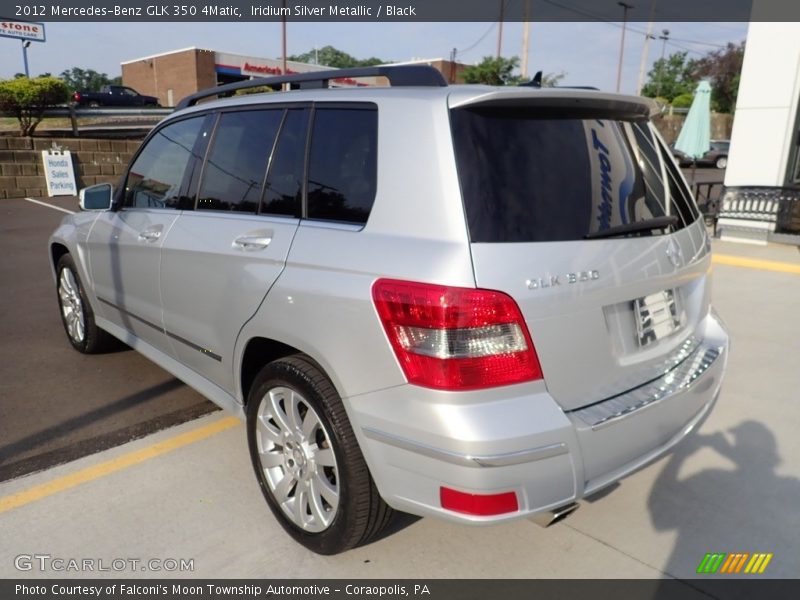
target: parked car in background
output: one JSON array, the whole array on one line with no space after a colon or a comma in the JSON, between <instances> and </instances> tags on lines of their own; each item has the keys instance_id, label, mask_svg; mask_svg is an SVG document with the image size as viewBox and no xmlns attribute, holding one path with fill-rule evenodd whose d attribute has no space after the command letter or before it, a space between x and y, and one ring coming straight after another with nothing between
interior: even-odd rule
<instances>
[{"instance_id":1,"label":"parked car in background","mask_svg":"<svg viewBox=\"0 0 800 600\"><path fill-rule=\"evenodd\" d=\"M657 458L702 424L718 397L727 359L728 335L710 302L711 247L702 216L667 148L649 119L655 107L644 98L565 88L451 86L431 67L405 66L306 73L223 86L187 97L145 140L116 189L105 183L81 191L81 212L67 216L51 237L49 251L61 314L70 344L81 353L95 353L114 335L246 422L250 457L265 500L289 535L317 553L334 554L376 538L395 510L479 526L535 516L544 525L566 517L581 498L599 491ZM393 87L325 88L331 79L386 76ZM263 84L298 86L293 91L235 96L203 103L201 99Z\"/></svg>"},{"instance_id":2,"label":"parked car in background","mask_svg":"<svg viewBox=\"0 0 800 600\"><path fill-rule=\"evenodd\" d=\"M713 166L719 169L725 169L727 166L727 162L730 144L730 140L710 140L710 149L701 157L697 159L697 165ZM675 148L673 143L670 148L675 159L679 162L680 166L690 166L693 162L692 158Z\"/></svg>"},{"instance_id":3,"label":"parked car in background","mask_svg":"<svg viewBox=\"0 0 800 600\"><path fill-rule=\"evenodd\" d=\"M156 97L149 96L140 94L135 90L129 87L113 85L104 85L99 92L81 91L73 93L73 100L75 104L79 106L100 107L126 107L149 106L156 107L160 106Z\"/></svg>"}]
</instances>

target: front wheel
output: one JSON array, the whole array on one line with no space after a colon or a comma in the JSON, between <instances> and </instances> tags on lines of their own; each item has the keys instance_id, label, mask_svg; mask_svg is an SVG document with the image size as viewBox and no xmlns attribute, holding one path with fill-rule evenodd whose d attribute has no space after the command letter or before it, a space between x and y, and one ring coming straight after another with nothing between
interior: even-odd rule
<instances>
[{"instance_id":1,"label":"front wheel","mask_svg":"<svg viewBox=\"0 0 800 600\"><path fill-rule=\"evenodd\" d=\"M93 311L87 299L71 254L65 254L59 260L56 267L57 279L57 294L62 321L70 343L77 350L86 354L100 353L110 347L113 339L107 332L99 328L95 323Z\"/></svg>"},{"instance_id":2,"label":"front wheel","mask_svg":"<svg viewBox=\"0 0 800 600\"><path fill-rule=\"evenodd\" d=\"M721 169L725 169L727 166L727 157L725 156L721 156L716 159L715 164L716 168Z\"/></svg>"},{"instance_id":3,"label":"front wheel","mask_svg":"<svg viewBox=\"0 0 800 600\"><path fill-rule=\"evenodd\" d=\"M299 543L319 554L335 554L372 540L389 522L394 512L381 499L371 478L339 396L328 379L311 359L302 355L294 355L269 364L259 373L248 396L247 411L248 444L256 475L265 498L284 529Z\"/></svg>"}]
</instances>

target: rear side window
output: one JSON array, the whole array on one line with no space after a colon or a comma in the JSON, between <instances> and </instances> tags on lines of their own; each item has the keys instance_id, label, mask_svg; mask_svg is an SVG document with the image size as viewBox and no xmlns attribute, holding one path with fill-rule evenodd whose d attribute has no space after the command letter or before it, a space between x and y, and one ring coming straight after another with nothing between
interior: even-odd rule
<instances>
[{"instance_id":1,"label":"rear side window","mask_svg":"<svg viewBox=\"0 0 800 600\"><path fill-rule=\"evenodd\" d=\"M139 154L131 167L126 181L124 206L143 208L168 208L172 209L187 208L186 203L187 199L180 197L181 188L187 166L192 158L197 158L193 152L205 118L200 116L167 125L153 135Z\"/></svg>"},{"instance_id":2,"label":"rear side window","mask_svg":"<svg viewBox=\"0 0 800 600\"><path fill-rule=\"evenodd\" d=\"M676 172L670 170L663 157L663 150L645 121L621 121L586 118L566 118L553 112L501 108L466 108L451 110L451 123L458 170L472 242L521 242L581 240L624 225L661 218L675 216L678 221L668 229L636 231L625 235L651 235L683 228L699 216L692 200Z\"/></svg>"},{"instance_id":3,"label":"rear side window","mask_svg":"<svg viewBox=\"0 0 800 600\"><path fill-rule=\"evenodd\" d=\"M307 218L364 224L367 220L375 198L377 183L377 109L317 108L315 112L308 170Z\"/></svg>"},{"instance_id":4,"label":"rear side window","mask_svg":"<svg viewBox=\"0 0 800 600\"><path fill-rule=\"evenodd\" d=\"M284 216L299 217L303 183L307 135L308 109L291 109L286 112L270 165L261 206L261 213Z\"/></svg>"},{"instance_id":5,"label":"rear side window","mask_svg":"<svg viewBox=\"0 0 800 600\"><path fill-rule=\"evenodd\" d=\"M283 109L228 112L221 114L214 135L213 143L205 165L197 203L197 209L243 212L255 214L258 210L266 169L283 115Z\"/></svg>"}]
</instances>

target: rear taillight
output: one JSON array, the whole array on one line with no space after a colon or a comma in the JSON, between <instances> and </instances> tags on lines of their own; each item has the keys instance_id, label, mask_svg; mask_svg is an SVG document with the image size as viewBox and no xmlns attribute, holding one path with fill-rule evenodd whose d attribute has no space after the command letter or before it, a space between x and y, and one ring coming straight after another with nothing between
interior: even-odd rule
<instances>
[{"instance_id":1,"label":"rear taillight","mask_svg":"<svg viewBox=\"0 0 800 600\"><path fill-rule=\"evenodd\" d=\"M534 347L520 310L512 298L500 292L480 289L450 287L386 279L378 279L372 289L374 303L395 353L409 382L426 387L448 390L464 390L485 388L541 379L542 372Z\"/></svg>"},{"instance_id":2,"label":"rear taillight","mask_svg":"<svg viewBox=\"0 0 800 600\"><path fill-rule=\"evenodd\" d=\"M79 92L74 92L73 97L74 101L76 102L80 102L81 96Z\"/></svg>"}]
</instances>

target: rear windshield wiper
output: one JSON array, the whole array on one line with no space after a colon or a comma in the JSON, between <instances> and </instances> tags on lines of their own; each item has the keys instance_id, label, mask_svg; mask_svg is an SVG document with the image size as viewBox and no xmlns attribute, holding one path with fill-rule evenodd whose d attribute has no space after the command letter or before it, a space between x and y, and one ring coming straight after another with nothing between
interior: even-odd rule
<instances>
[{"instance_id":1,"label":"rear windshield wiper","mask_svg":"<svg viewBox=\"0 0 800 600\"><path fill-rule=\"evenodd\" d=\"M670 215L672 216L662 216L611 227L584 235L585 239L593 239L611 237L642 231L658 229L663 229L673 226L678 223L678 216Z\"/></svg>"}]
</instances>

